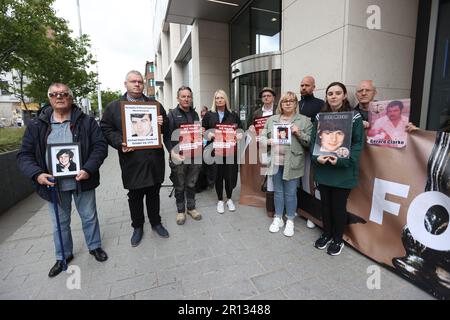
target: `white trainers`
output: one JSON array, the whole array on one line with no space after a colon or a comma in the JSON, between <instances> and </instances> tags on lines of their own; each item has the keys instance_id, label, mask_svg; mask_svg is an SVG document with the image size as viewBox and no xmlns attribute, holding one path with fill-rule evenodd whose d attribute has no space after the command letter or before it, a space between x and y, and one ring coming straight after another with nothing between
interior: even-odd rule
<instances>
[{"instance_id":1,"label":"white trainers","mask_svg":"<svg viewBox=\"0 0 450 320\"><path fill-rule=\"evenodd\" d=\"M217 212L221 214L225 213L224 212L224 202L222 201L218 201L217 208Z\"/></svg>"},{"instance_id":2,"label":"white trainers","mask_svg":"<svg viewBox=\"0 0 450 320\"><path fill-rule=\"evenodd\" d=\"M312 221L308 219L307 222L307 228L312 229L314 229L316 226Z\"/></svg>"},{"instance_id":3,"label":"white trainers","mask_svg":"<svg viewBox=\"0 0 450 320\"><path fill-rule=\"evenodd\" d=\"M292 237L294 234L294 222L291 220L287 220L286 222L286 226L284 230L283 234L288 237Z\"/></svg>"},{"instance_id":4,"label":"white trainers","mask_svg":"<svg viewBox=\"0 0 450 320\"><path fill-rule=\"evenodd\" d=\"M236 208L232 200L233 199L229 199L226 203L229 211L235 211L236 209Z\"/></svg>"},{"instance_id":5,"label":"white trainers","mask_svg":"<svg viewBox=\"0 0 450 320\"><path fill-rule=\"evenodd\" d=\"M280 217L275 217L272 223L269 228L269 230L271 233L275 233L278 232L281 227L283 227L284 223L282 218Z\"/></svg>"}]
</instances>

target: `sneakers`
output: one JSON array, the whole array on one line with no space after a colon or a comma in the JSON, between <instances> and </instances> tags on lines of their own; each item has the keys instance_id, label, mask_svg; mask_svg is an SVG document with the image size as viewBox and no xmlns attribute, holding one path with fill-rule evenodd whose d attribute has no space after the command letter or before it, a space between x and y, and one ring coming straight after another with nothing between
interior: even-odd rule
<instances>
[{"instance_id":1,"label":"sneakers","mask_svg":"<svg viewBox=\"0 0 450 320\"><path fill-rule=\"evenodd\" d=\"M331 238L324 234L322 234L320 238L314 243L314 246L318 249L322 250L325 249L332 239Z\"/></svg>"},{"instance_id":2,"label":"sneakers","mask_svg":"<svg viewBox=\"0 0 450 320\"><path fill-rule=\"evenodd\" d=\"M271 225L270 224L269 230L271 233L275 233L279 231L280 228L284 226L284 222L282 218L280 217L275 217Z\"/></svg>"},{"instance_id":3,"label":"sneakers","mask_svg":"<svg viewBox=\"0 0 450 320\"><path fill-rule=\"evenodd\" d=\"M226 203L228 208L228 210L232 212L236 210L236 208L232 200L233 199L228 199Z\"/></svg>"},{"instance_id":4,"label":"sneakers","mask_svg":"<svg viewBox=\"0 0 450 320\"><path fill-rule=\"evenodd\" d=\"M187 212L194 220L198 220L197 221L202 219L202 215L195 209L191 209L193 210L187 210Z\"/></svg>"},{"instance_id":5,"label":"sneakers","mask_svg":"<svg viewBox=\"0 0 450 320\"><path fill-rule=\"evenodd\" d=\"M224 202L222 201L218 201L217 206L217 212L221 214L225 213L224 212Z\"/></svg>"},{"instance_id":6,"label":"sneakers","mask_svg":"<svg viewBox=\"0 0 450 320\"><path fill-rule=\"evenodd\" d=\"M344 246L344 242L343 241L337 242L333 240L328 247L327 252L329 255L336 256L340 254L341 253Z\"/></svg>"},{"instance_id":7,"label":"sneakers","mask_svg":"<svg viewBox=\"0 0 450 320\"><path fill-rule=\"evenodd\" d=\"M286 226L284 230L283 234L288 237L292 237L294 234L294 223L293 221L288 219L286 222Z\"/></svg>"},{"instance_id":8,"label":"sneakers","mask_svg":"<svg viewBox=\"0 0 450 320\"><path fill-rule=\"evenodd\" d=\"M177 213L176 218L176 223L179 225L183 225L185 222L186 218L186 214L182 212L181 213Z\"/></svg>"},{"instance_id":9,"label":"sneakers","mask_svg":"<svg viewBox=\"0 0 450 320\"><path fill-rule=\"evenodd\" d=\"M316 226L312 221L308 219L307 222L307 228L312 229L314 229Z\"/></svg>"}]
</instances>

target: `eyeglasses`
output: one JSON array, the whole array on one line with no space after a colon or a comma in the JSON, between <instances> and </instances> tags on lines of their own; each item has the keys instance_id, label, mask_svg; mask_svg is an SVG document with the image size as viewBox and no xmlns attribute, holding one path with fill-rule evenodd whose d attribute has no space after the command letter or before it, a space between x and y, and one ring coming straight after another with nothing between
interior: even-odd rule
<instances>
[{"instance_id":1,"label":"eyeglasses","mask_svg":"<svg viewBox=\"0 0 450 320\"><path fill-rule=\"evenodd\" d=\"M297 100L291 99L289 100L282 100L282 103L288 104L293 103L297 102L295 101Z\"/></svg>"},{"instance_id":2,"label":"eyeglasses","mask_svg":"<svg viewBox=\"0 0 450 320\"><path fill-rule=\"evenodd\" d=\"M371 89L361 89L356 91L358 92L356 93L362 93L366 92L369 93L375 91Z\"/></svg>"},{"instance_id":3,"label":"eyeglasses","mask_svg":"<svg viewBox=\"0 0 450 320\"><path fill-rule=\"evenodd\" d=\"M69 94L68 92L52 92L47 95L51 98L60 97L66 98L70 95Z\"/></svg>"}]
</instances>

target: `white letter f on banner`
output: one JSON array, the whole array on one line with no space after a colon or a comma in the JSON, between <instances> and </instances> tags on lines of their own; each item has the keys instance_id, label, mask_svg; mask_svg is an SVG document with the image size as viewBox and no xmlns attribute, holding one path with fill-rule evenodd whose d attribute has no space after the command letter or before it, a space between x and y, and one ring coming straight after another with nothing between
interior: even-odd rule
<instances>
[{"instance_id":1,"label":"white letter f on banner","mask_svg":"<svg viewBox=\"0 0 450 320\"><path fill-rule=\"evenodd\" d=\"M374 182L374 188L373 192L372 205L370 215L370 220L376 223L381 225L383 220L383 211L385 211L396 216L398 216L400 208L399 204L385 199L385 194L392 194L400 197L407 198L409 191L409 186L388 181L376 178Z\"/></svg>"}]
</instances>

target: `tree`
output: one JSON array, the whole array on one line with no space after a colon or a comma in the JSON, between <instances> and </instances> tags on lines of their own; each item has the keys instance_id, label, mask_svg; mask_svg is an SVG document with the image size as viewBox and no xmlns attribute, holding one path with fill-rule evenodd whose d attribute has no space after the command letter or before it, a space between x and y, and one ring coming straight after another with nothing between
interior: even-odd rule
<instances>
[{"instance_id":1,"label":"tree","mask_svg":"<svg viewBox=\"0 0 450 320\"><path fill-rule=\"evenodd\" d=\"M85 96L96 88L96 73L87 71L89 67L95 63L92 56L89 52L90 44L88 36L84 35L78 39L71 38L69 29L66 21L58 17L52 7L54 0L0 0L0 51L0 74L13 71L13 80L9 85L8 90L12 92L25 103L23 99L25 95L40 103L47 100L47 89L52 82L61 82L69 85L77 97Z\"/></svg>"},{"instance_id":2,"label":"tree","mask_svg":"<svg viewBox=\"0 0 450 320\"><path fill-rule=\"evenodd\" d=\"M111 102L118 99L123 95L120 91L112 91L112 90L108 88L108 89L104 91L102 89L101 93L102 107L102 112L106 111L105 110L107 105ZM98 114L98 94L96 93L90 93L92 94L88 97L91 101L91 110L93 110L97 116Z\"/></svg>"}]
</instances>

